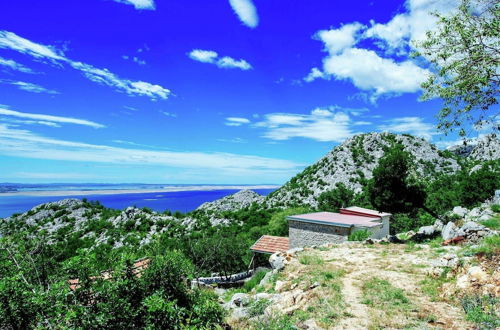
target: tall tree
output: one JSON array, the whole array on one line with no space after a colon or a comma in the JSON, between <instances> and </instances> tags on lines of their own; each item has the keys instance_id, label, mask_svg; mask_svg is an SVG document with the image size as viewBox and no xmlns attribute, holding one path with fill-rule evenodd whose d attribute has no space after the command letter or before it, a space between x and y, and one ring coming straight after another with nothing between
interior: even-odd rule
<instances>
[{"instance_id":1,"label":"tall tree","mask_svg":"<svg viewBox=\"0 0 500 330\"><path fill-rule=\"evenodd\" d=\"M469 122L475 126L492 125L495 131L499 130L498 118L499 112L498 107L494 107L498 102L500 78L500 5L498 0L462 0L458 10L452 15L435 14L438 18L437 30L428 32L426 40L417 43L418 50L417 55L423 56L435 66L435 72L422 85L424 92L422 99L427 100L438 97L443 100L444 104L438 115L439 121L438 128L446 133L458 129L461 136L466 136L466 132L464 122Z\"/></svg>"},{"instance_id":2,"label":"tall tree","mask_svg":"<svg viewBox=\"0 0 500 330\"><path fill-rule=\"evenodd\" d=\"M405 151L403 145L396 144L387 149L384 155L379 161L378 165L373 172L373 177L370 181L367 188L371 204L379 210L394 213L406 213L414 211L417 208L422 207L425 199L425 193L420 185L416 183L412 174L411 162L412 160L411 155Z\"/></svg>"}]
</instances>

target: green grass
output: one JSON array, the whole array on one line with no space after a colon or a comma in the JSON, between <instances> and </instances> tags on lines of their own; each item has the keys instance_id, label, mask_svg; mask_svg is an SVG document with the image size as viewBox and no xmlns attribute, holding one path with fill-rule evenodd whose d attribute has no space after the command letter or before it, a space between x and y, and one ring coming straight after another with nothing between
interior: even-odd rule
<instances>
[{"instance_id":1,"label":"green grass","mask_svg":"<svg viewBox=\"0 0 500 330\"><path fill-rule=\"evenodd\" d=\"M471 252L477 255L478 254L484 255L489 258L493 257L492 256L500 253L500 234L495 235L484 238L480 245L478 247L471 249Z\"/></svg>"},{"instance_id":2,"label":"green grass","mask_svg":"<svg viewBox=\"0 0 500 330\"><path fill-rule=\"evenodd\" d=\"M301 254L298 259L301 264L306 265L320 265L324 264L324 260L320 257L316 255L308 254Z\"/></svg>"},{"instance_id":3,"label":"green grass","mask_svg":"<svg viewBox=\"0 0 500 330\"><path fill-rule=\"evenodd\" d=\"M348 236L348 240L351 241L363 241L370 237L371 233L370 231L366 230L359 230L353 232Z\"/></svg>"},{"instance_id":4,"label":"green grass","mask_svg":"<svg viewBox=\"0 0 500 330\"><path fill-rule=\"evenodd\" d=\"M422 292L426 294L430 297L432 301L439 301L439 290L441 286L445 283L449 282L450 280L447 275L451 269L445 266L443 273L439 277L435 277L429 276L425 279L419 283L421 287Z\"/></svg>"},{"instance_id":5,"label":"green grass","mask_svg":"<svg viewBox=\"0 0 500 330\"><path fill-rule=\"evenodd\" d=\"M500 325L500 317L495 311L498 307L499 302L497 298L490 296L466 296L461 299L461 304L466 314L466 319L477 324L480 329L497 329Z\"/></svg>"},{"instance_id":6,"label":"green grass","mask_svg":"<svg viewBox=\"0 0 500 330\"><path fill-rule=\"evenodd\" d=\"M495 204L491 206L491 209L493 212L500 213L500 204Z\"/></svg>"},{"instance_id":7,"label":"green grass","mask_svg":"<svg viewBox=\"0 0 500 330\"><path fill-rule=\"evenodd\" d=\"M257 316L264 314L265 309L271 304L271 303L272 302L266 299L259 299L251 302L248 307L248 312L250 317L254 317Z\"/></svg>"},{"instance_id":8,"label":"green grass","mask_svg":"<svg viewBox=\"0 0 500 330\"><path fill-rule=\"evenodd\" d=\"M406 296L403 290L395 287L392 284L385 280L374 277L365 282L362 287L363 296L362 303L378 309L391 310L409 309L411 305L410 300Z\"/></svg>"},{"instance_id":9,"label":"green grass","mask_svg":"<svg viewBox=\"0 0 500 330\"><path fill-rule=\"evenodd\" d=\"M488 220L482 221L480 223L486 227L493 230L499 230L500 228L500 217L494 217Z\"/></svg>"},{"instance_id":10,"label":"green grass","mask_svg":"<svg viewBox=\"0 0 500 330\"><path fill-rule=\"evenodd\" d=\"M267 272L263 270L259 270L261 271L256 272L249 280L244 283L243 288L246 291L244 292L249 292L253 289L258 286L261 281L265 276Z\"/></svg>"}]
</instances>

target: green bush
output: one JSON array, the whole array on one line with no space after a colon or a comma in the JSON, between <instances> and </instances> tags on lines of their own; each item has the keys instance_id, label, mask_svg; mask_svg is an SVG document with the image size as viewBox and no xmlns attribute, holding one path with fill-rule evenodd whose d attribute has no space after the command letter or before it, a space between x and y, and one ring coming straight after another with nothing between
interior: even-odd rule
<instances>
[{"instance_id":1,"label":"green bush","mask_svg":"<svg viewBox=\"0 0 500 330\"><path fill-rule=\"evenodd\" d=\"M363 230L359 230L355 231L350 234L349 233L348 240L351 241L363 241L370 237L371 236L371 232L365 229Z\"/></svg>"},{"instance_id":2,"label":"green bush","mask_svg":"<svg viewBox=\"0 0 500 330\"><path fill-rule=\"evenodd\" d=\"M487 296L466 296L461 299L461 304L466 314L466 319L475 323L482 329L498 329L500 326L500 317L496 313L497 308L499 303L498 299L492 296L485 295Z\"/></svg>"},{"instance_id":3,"label":"green bush","mask_svg":"<svg viewBox=\"0 0 500 330\"><path fill-rule=\"evenodd\" d=\"M499 204L495 204L491 206L491 209L493 212L500 213L500 206Z\"/></svg>"}]
</instances>

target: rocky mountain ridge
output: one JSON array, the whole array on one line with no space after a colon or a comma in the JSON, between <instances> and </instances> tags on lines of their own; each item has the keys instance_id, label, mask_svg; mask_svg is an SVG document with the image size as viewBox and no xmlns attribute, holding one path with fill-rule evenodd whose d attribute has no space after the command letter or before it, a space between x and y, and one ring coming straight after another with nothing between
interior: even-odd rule
<instances>
[{"instance_id":1,"label":"rocky mountain ridge","mask_svg":"<svg viewBox=\"0 0 500 330\"><path fill-rule=\"evenodd\" d=\"M32 237L43 238L49 244L74 237L90 240L94 247L107 243L116 248L128 244L137 243L141 246L150 242L152 237L163 232L176 225L180 225L181 220L173 216L152 211L146 208L141 209L133 207L129 207L122 211L105 208L99 204L73 198L69 198L36 206L24 213L11 216L0 221L0 235L7 235L11 233L26 231L31 232Z\"/></svg>"}]
</instances>

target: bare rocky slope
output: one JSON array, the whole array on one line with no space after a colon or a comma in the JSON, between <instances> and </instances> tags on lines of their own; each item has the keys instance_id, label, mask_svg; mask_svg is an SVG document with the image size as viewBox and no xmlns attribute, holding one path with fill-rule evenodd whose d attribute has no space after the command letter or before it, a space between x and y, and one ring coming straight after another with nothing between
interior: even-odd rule
<instances>
[{"instance_id":1,"label":"bare rocky slope","mask_svg":"<svg viewBox=\"0 0 500 330\"><path fill-rule=\"evenodd\" d=\"M480 138L476 141L471 142L467 144L463 144L450 147L448 150L459 156L468 158L472 160L484 161L489 160L500 159L500 139L494 134L490 134Z\"/></svg>"},{"instance_id":2,"label":"bare rocky slope","mask_svg":"<svg viewBox=\"0 0 500 330\"><path fill-rule=\"evenodd\" d=\"M451 153L442 152L435 146L424 139L408 135L399 135L388 133L369 133L354 136L336 147L316 163L294 177L268 198L267 203L272 206L286 206L299 200L314 207L317 203L317 199L321 193L335 188L337 183L342 183L347 187L356 192L361 191L363 180L370 179L379 159L384 155L384 148L390 146L393 142L401 143L407 151L415 157L416 169L421 176L429 176L439 172L452 173L461 168Z\"/></svg>"},{"instance_id":3,"label":"bare rocky slope","mask_svg":"<svg viewBox=\"0 0 500 330\"><path fill-rule=\"evenodd\" d=\"M212 202L207 202L198 207L197 210L206 211L215 211L219 212L224 211L236 211L251 205L253 203L262 203L266 198L253 191L245 189L233 194Z\"/></svg>"}]
</instances>

